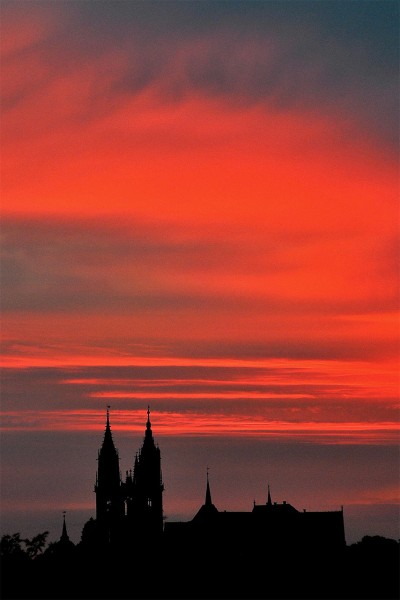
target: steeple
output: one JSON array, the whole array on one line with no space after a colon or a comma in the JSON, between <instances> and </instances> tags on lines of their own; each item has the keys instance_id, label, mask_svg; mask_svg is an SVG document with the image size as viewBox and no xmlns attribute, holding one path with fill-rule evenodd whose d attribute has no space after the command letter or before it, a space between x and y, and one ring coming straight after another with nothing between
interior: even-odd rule
<instances>
[{"instance_id":1,"label":"steeple","mask_svg":"<svg viewBox=\"0 0 400 600\"><path fill-rule=\"evenodd\" d=\"M165 488L162 481L161 460L160 451L154 440L150 420L150 409L148 405L145 434L142 446L135 458L132 478L127 480L125 486L128 520L138 533L148 536L151 532L162 533L163 529L163 509L162 494Z\"/></svg>"},{"instance_id":2,"label":"steeple","mask_svg":"<svg viewBox=\"0 0 400 600\"><path fill-rule=\"evenodd\" d=\"M106 412L106 425L104 437L102 447L100 452L111 452L114 454L118 454L115 448L112 436L110 424L110 405L108 404Z\"/></svg>"},{"instance_id":3,"label":"steeple","mask_svg":"<svg viewBox=\"0 0 400 600\"><path fill-rule=\"evenodd\" d=\"M148 405L147 414L147 418L145 434L145 441L148 439L152 441L154 445L151 427L150 416L150 408Z\"/></svg>"},{"instance_id":4,"label":"steeple","mask_svg":"<svg viewBox=\"0 0 400 600\"><path fill-rule=\"evenodd\" d=\"M107 522L107 528L114 524L123 517L125 512L124 505L124 500L122 495L121 480L119 465L119 456L112 437L110 422L110 406L107 406L106 415L106 424L103 442L98 454L98 470L96 476L95 493L96 491L96 518L98 521Z\"/></svg>"},{"instance_id":5,"label":"steeple","mask_svg":"<svg viewBox=\"0 0 400 600\"><path fill-rule=\"evenodd\" d=\"M267 506L272 506L272 501L270 491L270 486L268 482L268 493Z\"/></svg>"},{"instance_id":6,"label":"steeple","mask_svg":"<svg viewBox=\"0 0 400 600\"><path fill-rule=\"evenodd\" d=\"M65 514L66 516L66 511L63 511L63 518L62 533L60 539L54 544L54 548L53 550L57 556L64 559L68 559L70 553L74 551L75 545L70 539L67 532Z\"/></svg>"},{"instance_id":7,"label":"steeple","mask_svg":"<svg viewBox=\"0 0 400 600\"><path fill-rule=\"evenodd\" d=\"M147 412L147 416L146 429L147 431L151 429L150 414L150 407L148 406Z\"/></svg>"},{"instance_id":8,"label":"steeple","mask_svg":"<svg viewBox=\"0 0 400 600\"><path fill-rule=\"evenodd\" d=\"M106 426L102 445L99 451L98 458L99 463L98 476L98 485L108 484L115 485L120 482L119 463L119 457L117 449L115 448L110 425L110 407L108 404L106 414Z\"/></svg>"},{"instance_id":9,"label":"steeple","mask_svg":"<svg viewBox=\"0 0 400 600\"><path fill-rule=\"evenodd\" d=\"M193 520L197 521L202 520L205 522L211 517L218 513L218 510L212 502L210 489L209 478L209 467L207 467L206 474L206 487L205 502L200 508L194 517Z\"/></svg>"},{"instance_id":10,"label":"steeple","mask_svg":"<svg viewBox=\"0 0 400 600\"><path fill-rule=\"evenodd\" d=\"M62 533L60 538L60 542L62 543L66 543L70 541L69 537L67 533L66 523L65 519L66 511L63 511L63 522Z\"/></svg>"},{"instance_id":11,"label":"steeple","mask_svg":"<svg viewBox=\"0 0 400 600\"><path fill-rule=\"evenodd\" d=\"M206 482L207 480L206 487L205 506L211 506L212 504L210 488L209 481L209 467L207 467L206 476Z\"/></svg>"}]
</instances>

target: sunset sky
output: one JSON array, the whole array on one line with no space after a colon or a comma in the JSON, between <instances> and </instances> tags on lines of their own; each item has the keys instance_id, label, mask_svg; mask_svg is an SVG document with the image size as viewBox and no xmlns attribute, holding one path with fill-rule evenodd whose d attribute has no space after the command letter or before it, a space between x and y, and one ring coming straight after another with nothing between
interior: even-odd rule
<instances>
[{"instance_id":1,"label":"sunset sky","mask_svg":"<svg viewBox=\"0 0 400 600\"><path fill-rule=\"evenodd\" d=\"M349 544L368 534L399 538L399 146L398 2L382 0L258 1L2 0L1 5L1 327L2 349L1 420L1 533L32 535L50 529L50 541L60 538L63 509L72 541L78 542L84 522L95 513L94 483L107 406L111 406L111 425L124 476L143 440L148 404L156 443L160 446L165 487L164 508L167 520L190 520L204 500L206 468L210 469L211 498L219 510L252 510L253 502L266 503L268 482L274 502L286 500L300 510L344 510L346 537Z\"/></svg>"}]
</instances>

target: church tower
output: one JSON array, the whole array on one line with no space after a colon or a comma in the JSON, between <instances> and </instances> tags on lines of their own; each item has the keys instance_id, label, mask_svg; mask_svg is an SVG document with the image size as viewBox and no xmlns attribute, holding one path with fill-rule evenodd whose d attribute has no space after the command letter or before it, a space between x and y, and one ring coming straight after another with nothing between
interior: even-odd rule
<instances>
[{"instance_id":1,"label":"church tower","mask_svg":"<svg viewBox=\"0 0 400 600\"><path fill-rule=\"evenodd\" d=\"M107 406L106 427L103 442L98 454L98 470L96 476L96 481L94 490L96 494L96 520L99 527L104 533L107 541L111 541L114 533L118 530L125 514L119 465L119 456L114 444L110 427L109 408Z\"/></svg>"},{"instance_id":2,"label":"church tower","mask_svg":"<svg viewBox=\"0 0 400 600\"><path fill-rule=\"evenodd\" d=\"M163 503L162 496L164 489L162 478L160 451L153 438L150 419L150 411L148 407L145 435L142 446L135 459L133 472L127 473L125 487L128 523L131 531L150 541L153 536L163 533Z\"/></svg>"}]
</instances>

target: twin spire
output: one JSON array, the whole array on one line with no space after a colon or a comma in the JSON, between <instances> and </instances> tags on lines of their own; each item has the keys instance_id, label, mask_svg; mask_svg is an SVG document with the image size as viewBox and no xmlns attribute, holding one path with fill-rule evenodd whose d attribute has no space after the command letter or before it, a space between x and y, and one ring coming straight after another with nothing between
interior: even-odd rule
<instances>
[{"instance_id":1,"label":"twin spire","mask_svg":"<svg viewBox=\"0 0 400 600\"><path fill-rule=\"evenodd\" d=\"M209 468L207 465L206 474L206 485L205 506L212 506L211 494L209 480ZM146 437L152 436L150 416L150 407L148 406L147 412L146 433ZM106 432L111 436L110 421L109 417L110 415L110 405L107 405L106 420ZM269 482L268 487L267 506L272 506L272 502Z\"/></svg>"},{"instance_id":2,"label":"twin spire","mask_svg":"<svg viewBox=\"0 0 400 600\"><path fill-rule=\"evenodd\" d=\"M107 405L106 414L106 419L105 440L107 437L108 441L112 440L111 428L110 423L110 405ZM150 418L150 407L148 406L147 412L146 433L146 437L152 437L151 425Z\"/></svg>"},{"instance_id":3,"label":"twin spire","mask_svg":"<svg viewBox=\"0 0 400 600\"><path fill-rule=\"evenodd\" d=\"M109 430L110 428L110 410L111 406L109 405L107 405L106 414L106 430ZM151 429L150 414L150 407L148 406L147 412L147 416L146 429Z\"/></svg>"}]
</instances>

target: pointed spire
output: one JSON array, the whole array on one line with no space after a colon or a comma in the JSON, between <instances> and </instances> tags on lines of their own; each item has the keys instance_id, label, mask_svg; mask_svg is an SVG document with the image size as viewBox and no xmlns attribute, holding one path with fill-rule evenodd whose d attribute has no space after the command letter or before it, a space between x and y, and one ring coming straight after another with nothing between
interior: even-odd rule
<instances>
[{"instance_id":1,"label":"pointed spire","mask_svg":"<svg viewBox=\"0 0 400 600\"><path fill-rule=\"evenodd\" d=\"M107 405L106 416L106 425L102 445L98 453L99 469L100 467L100 463L103 462L104 467L104 461L115 460L119 460L118 455L118 451L114 444L110 423L110 407L111 406Z\"/></svg>"},{"instance_id":2,"label":"pointed spire","mask_svg":"<svg viewBox=\"0 0 400 600\"><path fill-rule=\"evenodd\" d=\"M210 488L209 481L209 467L207 466L206 476L207 478L206 493L205 500L205 504L206 506L210 506L212 504Z\"/></svg>"},{"instance_id":3,"label":"pointed spire","mask_svg":"<svg viewBox=\"0 0 400 600\"><path fill-rule=\"evenodd\" d=\"M66 513L66 511L63 511L63 521L62 534L60 538L60 542L69 542L69 537L67 533L65 517Z\"/></svg>"},{"instance_id":4,"label":"pointed spire","mask_svg":"<svg viewBox=\"0 0 400 600\"><path fill-rule=\"evenodd\" d=\"M107 405L106 412L106 419L105 438L110 438L112 437L111 433L110 420L110 405Z\"/></svg>"},{"instance_id":5,"label":"pointed spire","mask_svg":"<svg viewBox=\"0 0 400 600\"><path fill-rule=\"evenodd\" d=\"M210 489L209 478L209 467L207 467L207 480L206 489L205 502L200 508L194 517L194 520L201 520L206 519L206 520L214 518L214 515L218 514L218 510L212 502Z\"/></svg>"},{"instance_id":6,"label":"pointed spire","mask_svg":"<svg viewBox=\"0 0 400 600\"><path fill-rule=\"evenodd\" d=\"M272 506L272 501L270 491L270 486L268 482L268 493L267 506Z\"/></svg>"},{"instance_id":7,"label":"pointed spire","mask_svg":"<svg viewBox=\"0 0 400 600\"><path fill-rule=\"evenodd\" d=\"M154 444L151 427L150 416L150 408L148 405L147 414L147 418L145 436L145 440L148 440L147 444L148 443L151 441L152 444Z\"/></svg>"},{"instance_id":8,"label":"pointed spire","mask_svg":"<svg viewBox=\"0 0 400 600\"><path fill-rule=\"evenodd\" d=\"M103 442L102 449L100 449L100 454L104 448L107 447L111 447L114 451L115 452L114 442L113 442L111 429L110 422L110 405L107 405L106 414L106 425L104 437Z\"/></svg>"}]
</instances>

